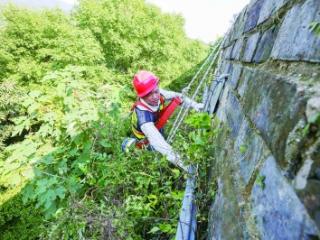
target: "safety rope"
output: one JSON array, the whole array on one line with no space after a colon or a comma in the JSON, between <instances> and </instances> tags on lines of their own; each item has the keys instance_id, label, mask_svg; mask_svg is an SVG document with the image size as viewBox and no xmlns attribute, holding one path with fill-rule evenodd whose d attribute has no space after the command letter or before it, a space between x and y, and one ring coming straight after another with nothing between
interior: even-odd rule
<instances>
[{"instance_id":1,"label":"safety rope","mask_svg":"<svg viewBox=\"0 0 320 240\"><path fill-rule=\"evenodd\" d=\"M198 166L196 165L189 165L189 175L187 179L186 187L178 224L176 235L176 240L195 240L196 236L196 213L197 215L196 205L194 199L194 193L196 185L196 174ZM215 70L213 78L217 73L218 69L220 65L220 61L219 57L222 43L220 41L212 51L206 60L188 85L185 89L184 95L186 95L202 70L207 65L208 61L211 61L206 70L194 92L189 103L184 103L181 108L177 117L170 131L167 141L170 143L174 140L173 139L176 134L178 129L183 121L189 110L191 102L193 102L203 84L207 78L210 71L213 65L219 60L218 66Z\"/></svg>"},{"instance_id":2,"label":"safety rope","mask_svg":"<svg viewBox=\"0 0 320 240\"><path fill-rule=\"evenodd\" d=\"M201 66L197 72L189 83L187 87L184 88L182 92L184 96L188 95L188 92L195 81L198 77L201 72L204 68L209 62L212 62L212 58L214 57L216 52L220 46L220 44L217 44L212 50L205 61ZM175 120L173 124L173 126L170 130L167 140L167 141L172 142L172 140L176 132L175 127L180 120L181 116L183 113L183 111L186 107L185 102L181 107Z\"/></svg>"},{"instance_id":3,"label":"safety rope","mask_svg":"<svg viewBox=\"0 0 320 240\"><path fill-rule=\"evenodd\" d=\"M217 60L220 54L221 42L219 42L212 51L209 55L196 74L185 89L183 93L186 96L190 88L204 67L205 66L206 66L209 61L211 61L197 87L194 93L191 98L191 101L188 103L184 103L181 108L176 118L170 131L167 139L168 143L172 143L174 137L176 133L188 112L189 111L191 102L194 101L194 100L203 84L207 78L208 75L212 67Z\"/></svg>"}]
</instances>

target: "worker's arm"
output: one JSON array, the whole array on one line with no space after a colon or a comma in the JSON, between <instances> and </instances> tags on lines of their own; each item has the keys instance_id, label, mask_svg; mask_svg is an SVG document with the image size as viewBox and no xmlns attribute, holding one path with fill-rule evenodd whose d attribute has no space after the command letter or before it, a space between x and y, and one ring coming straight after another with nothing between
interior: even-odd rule
<instances>
[{"instance_id":1,"label":"worker's arm","mask_svg":"<svg viewBox=\"0 0 320 240\"><path fill-rule=\"evenodd\" d=\"M165 89L160 89L160 93L163 95L166 100L169 100L175 97L179 97L188 105L197 111L200 111L204 106L204 104L200 103L198 103L185 96L184 97L182 93L175 92L173 91L163 90Z\"/></svg>"},{"instance_id":2,"label":"worker's arm","mask_svg":"<svg viewBox=\"0 0 320 240\"><path fill-rule=\"evenodd\" d=\"M174 152L172 148L166 141L159 131L155 126L153 122L148 122L141 125L141 129L147 138L151 146L157 151L166 156L166 157L170 162L186 171L187 172L188 171L188 167L184 165L180 158L178 154Z\"/></svg>"}]
</instances>

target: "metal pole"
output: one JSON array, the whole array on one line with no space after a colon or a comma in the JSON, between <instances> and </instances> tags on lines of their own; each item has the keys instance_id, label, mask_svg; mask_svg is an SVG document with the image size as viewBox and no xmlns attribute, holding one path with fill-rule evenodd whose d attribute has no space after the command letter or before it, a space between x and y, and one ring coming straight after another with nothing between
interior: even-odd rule
<instances>
[{"instance_id":1,"label":"metal pole","mask_svg":"<svg viewBox=\"0 0 320 240\"><path fill-rule=\"evenodd\" d=\"M176 236L176 240L191 240L195 239L196 225L196 208L194 194L196 178L195 175L196 169L194 166L190 166L189 171L189 175L187 181L185 192L179 219L177 231Z\"/></svg>"}]
</instances>

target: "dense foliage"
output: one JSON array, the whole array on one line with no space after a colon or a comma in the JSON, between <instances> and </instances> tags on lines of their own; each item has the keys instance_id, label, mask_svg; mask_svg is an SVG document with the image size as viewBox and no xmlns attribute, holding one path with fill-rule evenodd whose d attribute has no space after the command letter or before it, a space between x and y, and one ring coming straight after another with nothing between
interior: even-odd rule
<instances>
[{"instance_id":1,"label":"dense foliage","mask_svg":"<svg viewBox=\"0 0 320 240\"><path fill-rule=\"evenodd\" d=\"M0 139L0 228L3 239L99 239L103 236L108 239L168 239L174 235L184 186L184 176L157 153L138 151L125 155L120 150L121 140L130 133L128 111L134 98L130 83L133 73L140 69L150 69L160 76L163 85L168 85L178 79L180 85L187 82L197 66L207 54L208 48L199 42L187 39L182 29L183 21L181 17L163 14L156 8L146 4L141 0L122 1L110 0L91 1L83 0L70 16L58 10L35 11L10 5L1 10L0 41ZM206 146L216 134L209 129L211 122L209 117L195 115L189 120L187 129L190 135L180 135L176 144L186 156L196 161L209 157ZM191 145L187 147L186 138Z\"/></svg>"},{"instance_id":2,"label":"dense foliage","mask_svg":"<svg viewBox=\"0 0 320 240\"><path fill-rule=\"evenodd\" d=\"M86 0L81 1L75 16L79 23L80 27L85 29L89 28L104 49L103 51L107 65L120 71L124 71L133 74L139 69L148 69L157 73L161 80L168 83L195 65L203 56L203 46L198 42L187 39L183 30L183 20L180 16L176 16L165 14L161 14L159 9L145 4L143 0L129 1L131 0L118 1L114 0L110 1L93 1Z\"/></svg>"}]
</instances>

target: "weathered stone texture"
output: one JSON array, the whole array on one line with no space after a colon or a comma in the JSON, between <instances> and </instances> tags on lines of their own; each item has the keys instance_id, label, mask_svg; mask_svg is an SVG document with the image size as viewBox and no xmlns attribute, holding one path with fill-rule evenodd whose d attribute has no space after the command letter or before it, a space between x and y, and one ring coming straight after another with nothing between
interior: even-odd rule
<instances>
[{"instance_id":1,"label":"weathered stone texture","mask_svg":"<svg viewBox=\"0 0 320 240\"><path fill-rule=\"evenodd\" d=\"M289 79L274 75L264 71L245 68L239 84L239 93L241 96L244 111L250 118L257 128L261 133L261 135L270 147L273 153L283 166L284 152L287 137L290 131L293 129L297 122L302 116L305 103L304 98L298 90L296 84L290 83Z\"/></svg>"},{"instance_id":2,"label":"weathered stone texture","mask_svg":"<svg viewBox=\"0 0 320 240\"><path fill-rule=\"evenodd\" d=\"M261 8L258 23L259 24L265 21L271 16L274 14L287 3L294 0L268 0L267 2L266 0Z\"/></svg>"},{"instance_id":3,"label":"weathered stone texture","mask_svg":"<svg viewBox=\"0 0 320 240\"><path fill-rule=\"evenodd\" d=\"M312 22L320 22L320 0L308 0L303 3L295 5L287 14L280 28L278 36L271 54L272 58L276 59L298 61L305 61L316 62L320 63L320 38L310 31L309 27Z\"/></svg>"},{"instance_id":4,"label":"weathered stone texture","mask_svg":"<svg viewBox=\"0 0 320 240\"><path fill-rule=\"evenodd\" d=\"M234 64L229 63L228 68L225 68L223 72L221 73L229 73L230 75L228 82L228 84L232 86L233 89L236 89L243 69L241 65L239 64L234 63Z\"/></svg>"},{"instance_id":5,"label":"weathered stone texture","mask_svg":"<svg viewBox=\"0 0 320 240\"><path fill-rule=\"evenodd\" d=\"M253 61L257 63L260 63L267 60L269 57L271 53L276 37L278 30L279 29L275 26L271 27L271 28L264 32L258 45Z\"/></svg>"},{"instance_id":6,"label":"weathered stone texture","mask_svg":"<svg viewBox=\"0 0 320 240\"><path fill-rule=\"evenodd\" d=\"M256 27L259 17L261 9L265 1L266 0L256 0L248 7L246 19L244 30L244 32L245 32L249 31Z\"/></svg>"},{"instance_id":7,"label":"weathered stone texture","mask_svg":"<svg viewBox=\"0 0 320 240\"><path fill-rule=\"evenodd\" d=\"M232 181L232 178L229 177L230 181L218 181L218 192L213 205L210 210L211 214L212 224L209 228L209 233L210 239L244 239L246 234L246 230L243 226L244 220L242 216L240 203L239 198L236 194L237 188ZM235 222L234 219L238 219Z\"/></svg>"},{"instance_id":8,"label":"weathered stone texture","mask_svg":"<svg viewBox=\"0 0 320 240\"><path fill-rule=\"evenodd\" d=\"M256 48L260 38L260 33L258 32L252 35L247 39L246 46L244 50L243 58L242 58L244 62L251 62L253 58Z\"/></svg>"},{"instance_id":9,"label":"weathered stone texture","mask_svg":"<svg viewBox=\"0 0 320 240\"><path fill-rule=\"evenodd\" d=\"M231 55L233 47L233 45L232 45L228 47L224 50L223 54L225 59L229 59L227 60L231 59Z\"/></svg>"},{"instance_id":10,"label":"weathered stone texture","mask_svg":"<svg viewBox=\"0 0 320 240\"><path fill-rule=\"evenodd\" d=\"M233 47L230 59L233 60L240 60L241 55L243 46L244 44L244 40L245 39L241 38L237 40Z\"/></svg>"},{"instance_id":11,"label":"weathered stone texture","mask_svg":"<svg viewBox=\"0 0 320 240\"><path fill-rule=\"evenodd\" d=\"M302 201L311 217L314 219L317 224L318 228L320 228L320 181L318 180L310 179L312 180L309 180L304 190L300 192L298 192L299 197L303 200Z\"/></svg>"},{"instance_id":12,"label":"weathered stone texture","mask_svg":"<svg viewBox=\"0 0 320 240\"><path fill-rule=\"evenodd\" d=\"M213 179L218 180L217 195L211 207L208 239L320 239L320 90L319 85L320 67L320 36L318 37L308 29L311 22L320 22L320 0L253 0L240 14L225 39L223 57L218 74L230 74L219 100L216 116L221 122L219 128L221 132L218 137L212 170Z\"/></svg>"},{"instance_id":13,"label":"weathered stone texture","mask_svg":"<svg viewBox=\"0 0 320 240\"><path fill-rule=\"evenodd\" d=\"M308 214L304 206L300 201L295 193L282 175L280 171L277 167L276 162L271 155L265 162L254 185L251 197L253 210L252 213L258 224L260 232L261 239L269 240L270 239L316 239L319 232L315 223Z\"/></svg>"},{"instance_id":14,"label":"weathered stone texture","mask_svg":"<svg viewBox=\"0 0 320 240\"><path fill-rule=\"evenodd\" d=\"M225 38L224 42L223 47L226 47L230 45L233 41L239 39L242 35L244 30L246 15L246 13L245 8L237 17L233 26L229 31Z\"/></svg>"},{"instance_id":15,"label":"weathered stone texture","mask_svg":"<svg viewBox=\"0 0 320 240\"><path fill-rule=\"evenodd\" d=\"M244 121L240 128L238 136L235 140L234 149L234 155L232 156L239 164L239 168L241 179L244 183L245 187L249 182L249 181L253 175L256 167L261 158L269 151L261 137L256 134L249 125L247 121Z\"/></svg>"}]
</instances>

